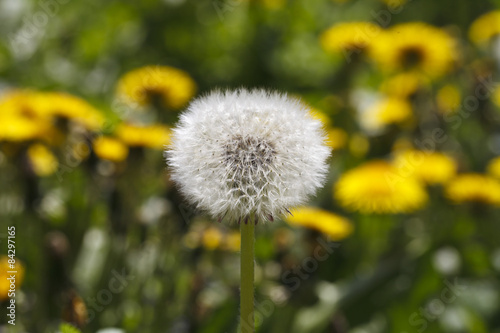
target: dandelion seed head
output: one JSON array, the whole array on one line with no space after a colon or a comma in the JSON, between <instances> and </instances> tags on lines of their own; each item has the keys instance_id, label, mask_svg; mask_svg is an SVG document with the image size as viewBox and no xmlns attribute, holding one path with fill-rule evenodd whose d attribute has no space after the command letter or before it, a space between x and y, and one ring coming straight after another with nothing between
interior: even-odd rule
<instances>
[{"instance_id":1,"label":"dandelion seed head","mask_svg":"<svg viewBox=\"0 0 500 333\"><path fill-rule=\"evenodd\" d=\"M297 99L290 98L283 94L258 90L241 90L223 92L217 91L193 101L186 112L182 114L177 128L173 130L172 141L166 152L167 161L170 167L172 180L178 184L182 193L199 208L207 212L215 218L231 221L243 220L253 215L260 221L271 220L287 212L288 208L302 204L323 184L328 168L326 161L331 151L326 145L321 122L310 115L307 107Z\"/></svg>"}]
</instances>

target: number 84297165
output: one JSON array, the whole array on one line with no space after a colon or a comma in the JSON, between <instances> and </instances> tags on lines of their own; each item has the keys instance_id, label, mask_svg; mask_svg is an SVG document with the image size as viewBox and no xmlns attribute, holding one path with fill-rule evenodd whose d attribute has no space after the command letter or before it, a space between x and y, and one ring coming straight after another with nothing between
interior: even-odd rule
<instances>
[{"instance_id":1,"label":"number 84297165","mask_svg":"<svg viewBox=\"0 0 500 333\"><path fill-rule=\"evenodd\" d=\"M9 228L8 226L8 255L9 259L8 261L10 265L13 265L15 264L15 228L14 226L10 226ZM12 266L10 267L13 268Z\"/></svg>"}]
</instances>

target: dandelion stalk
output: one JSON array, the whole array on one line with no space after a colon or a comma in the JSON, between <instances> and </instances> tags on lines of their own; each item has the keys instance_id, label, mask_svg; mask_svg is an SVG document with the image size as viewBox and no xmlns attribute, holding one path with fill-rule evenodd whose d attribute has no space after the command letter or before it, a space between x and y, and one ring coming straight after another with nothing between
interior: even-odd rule
<instances>
[{"instance_id":1,"label":"dandelion stalk","mask_svg":"<svg viewBox=\"0 0 500 333\"><path fill-rule=\"evenodd\" d=\"M249 221L248 223L241 223L241 297L240 295L241 329L242 333L254 333L254 253L254 233L255 225L253 221Z\"/></svg>"},{"instance_id":2,"label":"dandelion stalk","mask_svg":"<svg viewBox=\"0 0 500 333\"><path fill-rule=\"evenodd\" d=\"M242 89L234 91L217 91L193 101L180 118L180 122L174 130L166 155L173 180L187 199L219 221L241 221L241 333L254 333L254 231L257 221L264 224L288 213L290 208L301 204L323 184L328 170L327 159L331 151L326 145L322 124L309 113L309 108L298 100L288 97L284 94L262 90L249 90Z\"/></svg>"}]
</instances>

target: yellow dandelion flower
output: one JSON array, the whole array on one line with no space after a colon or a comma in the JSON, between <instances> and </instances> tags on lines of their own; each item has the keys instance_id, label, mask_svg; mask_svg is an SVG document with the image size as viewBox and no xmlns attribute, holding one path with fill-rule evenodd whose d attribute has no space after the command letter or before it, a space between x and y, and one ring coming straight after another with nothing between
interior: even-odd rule
<instances>
[{"instance_id":1,"label":"yellow dandelion flower","mask_svg":"<svg viewBox=\"0 0 500 333\"><path fill-rule=\"evenodd\" d=\"M159 96L166 107L174 109L182 108L194 95L197 88L195 83L191 77L184 71L174 68L166 66L148 66L129 71L119 81L117 87L117 92L118 96L123 97L130 102L143 106L150 104L152 100L155 96Z\"/></svg>"},{"instance_id":2,"label":"yellow dandelion flower","mask_svg":"<svg viewBox=\"0 0 500 333\"><path fill-rule=\"evenodd\" d=\"M397 97L404 99L407 98L419 90L418 89L427 84L427 81L419 74L415 72L410 71L397 74L383 81L380 88L380 91L387 95Z\"/></svg>"},{"instance_id":3,"label":"yellow dandelion flower","mask_svg":"<svg viewBox=\"0 0 500 333\"><path fill-rule=\"evenodd\" d=\"M384 97L376 100L368 106L360 106L358 113L358 121L363 130L368 133L375 134L381 133L388 125L397 124L401 125L410 124L409 120L412 119L412 109L410 103L406 100L395 97Z\"/></svg>"},{"instance_id":4,"label":"yellow dandelion flower","mask_svg":"<svg viewBox=\"0 0 500 333\"><path fill-rule=\"evenodd\" d=\"M60 92L47 92L43 93L39 93L35 98L37 105L38 112L44 115L48 115L54 117L59 117L71 120L81 124L92 131L98 129L104 124L104 117L100 111L99 111L86 101L76 96Z\"/></svg>"},{"instance_id":5,"label":"yellow dandelion flower","mask_svg":"<svg viewBox=\"0 0 500 333\"><path fill-rule=\"evenodd\" d=\"M342 206L350 210L357 211L364 213L405 213L414 211L424 206L428 199L428 195L420 182L412 177L404 177L400 175L395 167L384 161L371 161L344 173L334 186L335 197Z\"/></svg>"},{"instance_id":6,"label":"yellow dandelion flower","mask_svg":"<svg viewBox=\"0 0 500 333\"><path fill-rule=\"evenodd\" d=\"M414 70L435 78L443 75L452 69L457 53L454 39L442 30L427 24L418 22L411 22L397 25L389 29L374 40L371 50L370 55L382 70L389 72L403 70Z\"/></svg>"},{"instance_id":7,"label":"yellow dandelion flower","mask_svg":"<svg viewBox=\"0 0 500 333\"><path fill-rule=\"evenodd\" d=\"M469 30L469 37L472 42L476 44L483 44L488 42L491 38L500 34L500 10L495 10L497 11L492 11L485 14L476 19L472 24Z\"/></svg>"},{"instance_id":8,"label":"yellow dandelion flower","mask_svg":"<svg viewBox=\"0 0 500 333\"><path fill-rule=\"evenodd\" d=\"M493 159L488 163L487 170L490 175L496 178L500 179L500 157L497 157Z\"/></svg>"},{"instance_id":9,"label":"yellow dandelion flower","mask_svg":"<svg viewBox=\"0 0 500 333\"><path fill-rule=\"evenodd\" d=\"M217 248L221 245L223 239L223 235L219 229L215 227L210 227L205 230L204 231L201 238L201 242L202 244L206 249L213 250Z\"/></svg>"},{"instance_id":10,"label":"yellow dandelion flower","mask_svg":"<svg viewBox=\"0 0 500 333\"><path fill-rule=\"evenodd\" d=\"M35 101L36 93L30 90L11 90L3 95L0 101L0 115L14 115L23 117L27 119L37 119L41 116L37 110Z\"/></svg>"},{"instance_id":11,"label":"yellow dandelion flower","mask_svg":"<svg viewBox=\"0 0 500 333\"><path fill-rule=\"evenodd\" d=\"M399 170L399 174L405 177L408 176L415 177L429 184L442 184L448 181L455 176L457 167L456 162L449 156L442 153L436 152L413 150L406 150L396 154L393 165Z\"/></svg>"},{"instance_id":12,"label":"yellow dandelion flower","mask_svg":"<svg viewBox=\"0 0 500 333\"><path fill-rule=\"evenodd\" d=\"M412 116L412 110L411 106L409 102L403 99L391 97L388 97L374 104L368 112L374 114L376 123L381 125L385 125L401 123L411 118Z\"/></svg>"},{"instance_id":13,"label":"yellow dandelion flower","mask_svg":"<svg viewBox=\"0 0 500 333\"><path fill-rule=\"evenodd\" d=\"M287 216L285 220L292 225L314 229L328 235L335 240L339 240L345 238L353 232L353 226L347 219L328 211L312 207L300 207L292 210L292 216Z\"/></svg>"},{"instance_id":14,"label":"yellow dandelion flower","mask_svg":"<svg viewBox=\"0 0 500 333\"><path fill-rule=\"evenodd\" d=\"M474 202L484 203L493 205L500 206L500 182L495 179L495 178L485 175L473 173L459 175L448 183L445 189L446 196L455 203Z\"/></svg>"},{"instance_id":15,"label":"yellow dandelion flower","mask_svg":"<svg viewBox=\"0 0 500 333\"><path fill-rule=\"evenodd\" d=\"M331 128L327 129L327 142L328 146L332 148L333 149L340 149L346 146L348 138L347 134L343 129L339 128Z\"/></svg>"},{"instance_id":16,"label":"yellow dandelion flower","mask_svg":"<svg viewBox=\"0 0 500 333\"><path fill-rule=\"evenodd\" d=\"M236 252L240 251L241 243L241 236L239 231L232 231L225 235L222 247L226 250L234 252Z\"/></svg>"},{"instance_id":17,"label":"yellow dandelion flower","mask_svg":"<svg viewBox=\"0 0 500 333\"><path fill-rule=\"evenodd\" d=\"M59 164L57 159L51 151L45 146L41 144L33 144L28 148L27 153L28 158L33 171L36 175L41 176L47 176L54 173L57 169Z\"/></svg>"},{"instance_id":18,"label":"yellow dandelion flower","mask_svg":"<svg viewBox=\"0 0 500 333\"><path fill-rule=\"evenodd\" d=\"M437 106L439 111L444 114L450 113L458 109L460 105L461 101L461 94L457 86L450 84L443 87L437 92L436 99Z\"/></svg>"},{"instance_id":19,"label":"yellow dandelion flower","mask_svg":"<svg viewBox=\"0 0 500 333\"><path fill-rule=\"evenodd\" d=\"M94 151L99 158L116 162L122 161L126 159L129 151L127 146L124 143L117 139L110 137L102 136L93 141L93 147Z\"/></svg>"},{"instance_id":20,"label":"yellow dandelion flower","mask_svg":"<svg viewBox=\"0 0 500 333\"><path fill-rule=\"evenodd\" d=\"M5 95L0 102L0 109L1 114L6 114L15 115L22 118L38 122L51 122L54 117L66 118L79 123L90 129L97 129L102 125L104 118L100 112L84 100L80 98L66 93L56 92L38 92L27 90L14 90Z\"/></svg>"},{"instance_id":21,"label":"yellow dandelion flower","mask_svg":"<svg viewBox=\"0 0 500 333\"><path fill-rule=\"evenodd\" d=\"M120 124L116 131L116 136L123 142L129 146L139 146L157 149L162 149L170 143L170 137L171 131L167 126L156 124L157 125L139 126L128 124Z\"/></svg>"},{"instance_id":22,"label":"yellow dandelion flower","mask_svg":"<svg viewBox=\"0 0 500 333\"><path fill-rule=\"evenodd\" d=\"M500 107L500 86L498 87L494 90L492 99L495 104L499 107Z\"/></svg>"},{"instance_id":23,"label":"yellow dandelion flower","mask_svg":"<svg viewBox=\"0 0 500 333\"><path fill-rule=\"evenodd\" d=\"M195 249L201 246L208 250L222 250L226 251L237 252L240 250L241 237L239 231L233 230L228 232L224 232L218 228L213 226L207 226L204 224L196 224L183 238L183 242L185 246L191 249Z\"/></svg>"},{"instance_id":24,"label":"yellow dandelion flower","mask_svg":"<svg viewBox=\"0 0 500 333\"><path fill-rule=\"evenodd\" d=\"M330 125L331 124L331 120L329 116L320 110L315 108L312 108L309 112L313 118L314 118L321 121L324 127L326 127Z\"/></svg>"},{"instance_id":25,"label":"yellow dandelion flower","mask_svg":"<svg viewBox=\"0 0 500 333\"><path fill-rule=\"evenodd\" d=\"M18 273L10 274L6 272L13 270L10 268L9 257L2 254L0 257L0 302L9 299L9 291L11 288L10 280L6 279L11 275L15 275L15 286L17 291L21 285L24 278L24 267L22 263L16 258L15 265L15 270Z\"/></svg>"},{"instance_id":26,"label":"yellow dandelion flower","mask_svg":"<svg viewBox=\"0 0 500 333\"><path fill-rule=\"evenodd\" d=\"M29 90L13 90L3 95L0 101L0 140L15 141L24 141L34 139L46 138L50 134L54 134L51 130L51 119L48 117L42 117L38 111L34 101L36 94Z\"/></svg>"},{"instance_id":27,"label":"yellow dandelion flower","mask_svg":"<svg viewBox=\"0 0 500 333\"><path fill-rule=\"evenodd\" d=\"M324 50L332 54L342 53L346 54L352 52L357 53L371 47L373 40L380 35L381 29L378 25L368 22L347 22L343 23L339 23L334 25L321 34L320 38L320 42Z\"/></svg>"},{"instance_id":28,"label":"yellow dandelion flower","mask_svg":"<svg viewBox=\"0 0 500 333\"><path fill-rule=\"evenodd\" d=\"M13 115L0 115L0 140L11 141L24 141L43 137L45 132L47 134L47 124L42 123L38 123L30 119Z\"/></svg>"}]
</instances>

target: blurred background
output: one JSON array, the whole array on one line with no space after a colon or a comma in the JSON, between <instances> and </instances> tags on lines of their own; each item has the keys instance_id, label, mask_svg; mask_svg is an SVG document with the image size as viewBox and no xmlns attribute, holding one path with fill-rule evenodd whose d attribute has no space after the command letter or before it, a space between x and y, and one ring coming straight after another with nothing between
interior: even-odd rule
<instances>
[{"instance_id":1,"label":"blurred background","mask_svg":"<svg viewBox=\"0 0 500 333\"><path fill-rule=\"evenodd\" d=\"M185 202L169 179L162 151L182 110L194 98L215 88L261 87L283 91L304 101L324 124L332 154L328 182L308 206L295 208L293 217L256 227L256 319L258 332L340 332L365 333L390 332L500 332L500 0L463 1L401 0L148 0L144 1L0 0L0 300L3 313L7 313L9 284L8 227L15 226L16 326L7 324L8 316L0 317L0 332L173 332L234 332L238 331L239 275L239 225L219 224Z\"/></svg>"}]
</instances>

